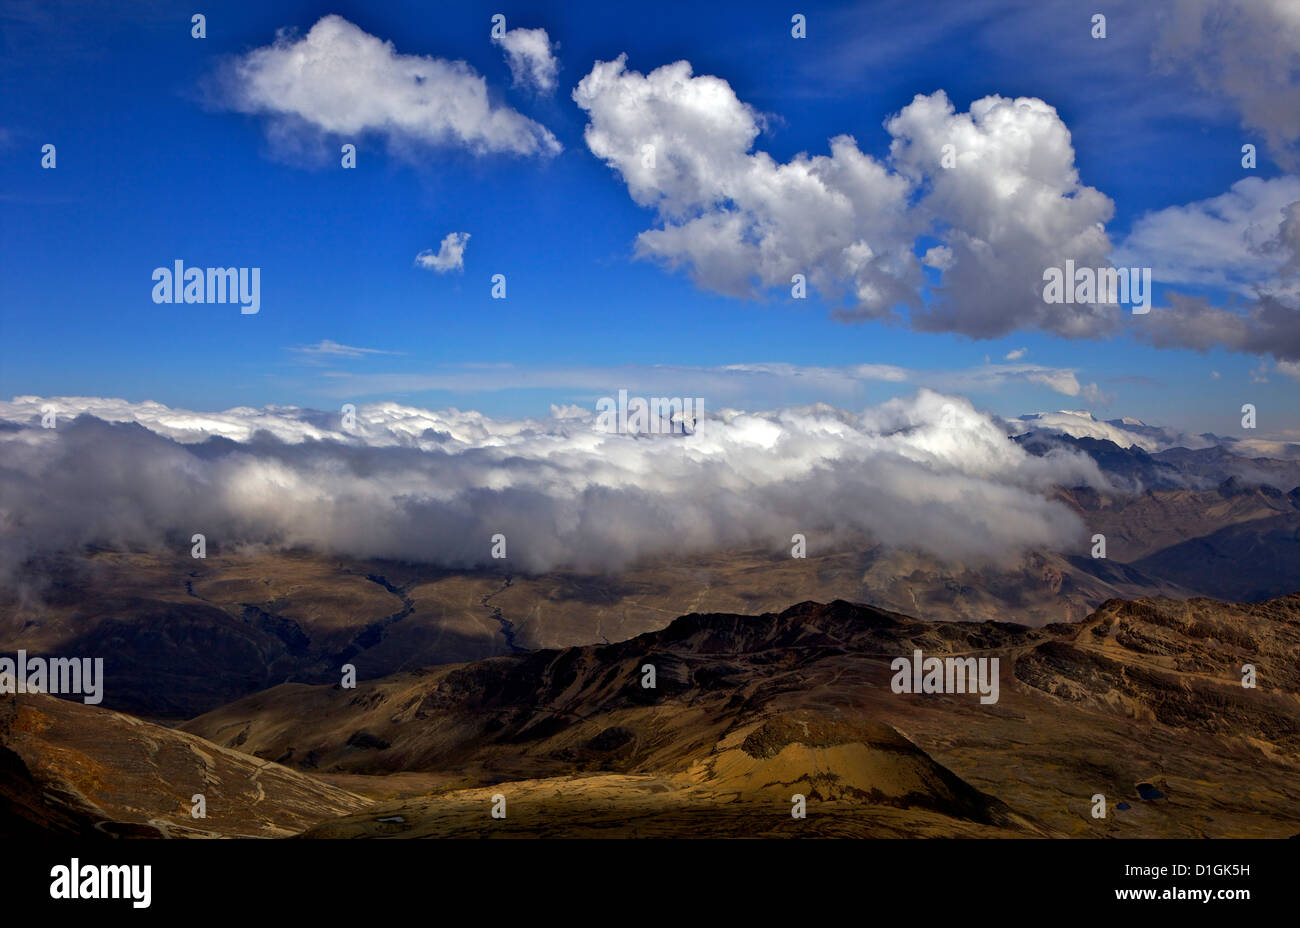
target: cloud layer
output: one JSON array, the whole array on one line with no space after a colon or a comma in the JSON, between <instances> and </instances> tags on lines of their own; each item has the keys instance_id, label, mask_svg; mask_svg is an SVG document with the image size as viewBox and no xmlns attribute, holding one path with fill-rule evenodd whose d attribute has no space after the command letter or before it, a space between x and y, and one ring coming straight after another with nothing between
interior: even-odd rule
<instances>
[{"instance_id":1,"label":"cloud layer","mask_svg":"<svg viewBox=\"0 0 1300 928\"><path fill-rule=\"evenodd\" d=\"M490 536L505 533L512 570L617 569L642 558L754 545L784 551L796 531L827 545L862 537L972 563L1008 561L1027 549L1070 549L1080 544L1083 528L1073 513L1043 496L1052 485L1105 484L1092 460L1071 453L1031 457L1007 437L1005 428L960 399L924 391L856 414L821 406L764 413L712 412L687 436L640 436L599 431L593 412L567 408L550 420L501 420L455 410L435 412L388 403L361 407L350 430L337 414L292 408L236 409L210 414L117 400L21 397L0 407L0 530L9 570L30 554L92 543L187 550L191 534L201 531L216 546L258 545L405 559L454 567L491 566ZM41 407L50 403L60 410L56 429L40 428Z\"/></svg>"},{"instance_id":2,"label":"cloud layer","mask_svg":"<svg viewBox=\"0 0 1300 928\"><path fill-rule=\"evenodd\" d=\"M1042 387L1065 396L1081 397L1092 404L1107 405L1111 399L1093 382L1081 382L1076 369L1028 363L986 363L980 366L945 370L911 369L889 364L801 365L784 362L753 362L711 366L693 366L676 364L554 367L548 366L519 366L505 363L452 365L435 369L397 373L333 370L327 380L303 384L321 394L345 400L432 390L466 393L509 390L547 390L573 401L590 402L620 386L645 395L687 395L708 397L714 406L780 407L825 402L840 406L855 406L880 396L872 387L881 384L908 384L914 389L927 388L939 392L978 396L1001 388L1028 385ZM320 360L328 356L315 345L309 357ZM338 357L358 357L337 352Z\"/></svg>"}]
</instances>

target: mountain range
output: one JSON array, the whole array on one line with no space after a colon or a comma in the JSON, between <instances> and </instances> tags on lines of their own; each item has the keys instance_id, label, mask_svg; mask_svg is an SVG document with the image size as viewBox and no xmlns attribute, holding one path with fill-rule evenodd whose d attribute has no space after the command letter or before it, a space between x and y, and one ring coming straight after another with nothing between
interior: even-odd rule
<instances>
[{"instance_id":1,"label":"mountain range","mask_svg":"<svg viewBox=\"0 0 1300 928\"><path fill-rule=\"evenodd\" d=\"M1294 722L1300 691L1300 594L1236 606L1204 599L1109 601L1084 621L1033 628L1011 623L929 622L850 602L802 603L775 614L686 614L658 630L613 644L539 650L388 675L356 684L281 684L170 727L40 694L0 697L0 762L6 767L1 818L6 834L55 831L85 835L379 837L526 836L1284 836L1300 833L1300 732ZM1000 660L1000 699L988 706L972 694L897 693L891 684L893 659L916 652ZM1242 665L1255 667L1256 686L1242 686ZM207 817L192 817L197 794L203 794ZM646 665L655 667L655 687L644 686ZM807 817L790 815L801 795Z\"/></svg>"}]
</instances>

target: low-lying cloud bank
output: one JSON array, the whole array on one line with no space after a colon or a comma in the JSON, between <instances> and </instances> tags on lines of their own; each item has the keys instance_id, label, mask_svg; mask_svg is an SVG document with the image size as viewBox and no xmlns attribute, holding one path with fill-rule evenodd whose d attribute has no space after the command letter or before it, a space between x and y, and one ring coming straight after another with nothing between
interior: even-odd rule
<instances>
[{"instance_id":1,"label":"low-lying cloud bank","mask_svg":"<svg viewBox=\"0 0 1300 928\"><path fill-rule=\"evenodd\" d=\"M756 413L713 411L687 435L631 435L600 431L595 414L571 409L552 419L503 420L453 409L436 412L388 403L359 407L349 429L340 414L286 407L202 413L109 399L20 397L0 405L0 571L11 571L30 555L94 544L187 550L193 532L224 549L247 544L409 560L460 568L506 564L518 571L619 569L641 558L754 545L789 551L791 534L804 532L813 555L860 536L970 563L1008 562L1027 549L1077 550L1085 529L1074 513L1043 495L1054 485L1106 484L1091 458L1064 450L1035 458L1008 438L1006 428L964 400L924 390L857 414L824 406ZM491 559L491 537L506 535L508 562ZM55 428L42 428L42 406L58 410Z\"/></svg>"},{"instance_id":2,"label":"low-lying cloud bank","mask_svg":"<svg viewBox=\"0 0 1300 928\"><path fill-rule=\"evenodd\" d=\"M1062 410L1054 412L1043 412L1021 416L1003 423L1011 434L1022 435L1032 433L1060 434L1074 438L1110 441L1122 448L1136 447L1151 454L1173 448L1202 449L1223 445L1225 440L1209 434L1193 434L1171 428L1150 426L1135 419L1099 420L1087 411Z\"/></svg>"}]
</instances>

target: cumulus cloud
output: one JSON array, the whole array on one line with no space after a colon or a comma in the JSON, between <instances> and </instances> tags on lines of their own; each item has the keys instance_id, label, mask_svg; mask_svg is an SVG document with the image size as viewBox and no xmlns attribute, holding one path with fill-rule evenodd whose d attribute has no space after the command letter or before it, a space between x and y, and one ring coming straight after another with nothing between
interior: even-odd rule
<instances>
[{"instance_id":1,"label":"cumulus cloud","mask_svg":"<svg viewBox=\"0 0 1300 928\"><path fill-rule=\"evenodd\" d=\"M1262 132L1279 162L1293 168L1300 160L1300 23L1300 5L1293 0L1182 0L1166 7L1163 25L1152 51L1153 64L1164 70L1191 73L1203 87L1232 100L1239 109L1243 126Z\"/></svg>"},{"instance_id":2,"label":"cumulus cloud","mask_svg":"<svg viewBox=\"0 0 1300 928\"><path fill-rule=\"evenodd\" d=\"M1003 360L1010 361L1017 361L1025 357L1028 352L1027 348L1021 347L1023 348L1014 349L1006 354Z\"/></svg>"},{"instance_id":3,"label":"cumulus cloud","mask_svg":"<svg viewBox=\"0 0 1300 928\"><path fill-rule=\"evenodd\" d=\"M1117 252L1117 260L1125 265L1153 267L1153 278L1165 285L1209 286L1251 295L1263 290L1278 296L1300 296L1300 282L1293 276L1300 265L1300 177L1282 176L1271 179L1248 177L1234 183L1227 192L1211 198L1147 213L1137 220Z\"/></svg>"},{"instance_id":4,"label":"cumulus cloud","mask_svg":"<svg viewBox=\"0 0 1300 928\"><path fill-rule=\"evenodd\" d=\"M1042 298L1043 269L1072 259L1080 266L1103 266L1111 246L1103 228L1114 207L1106 196L1079 181L1069 132L1053 107L1038 99L985 97L960 114L942 91L918 97L884 125L893 138L887 163L864 154L850 135L830 139L830 156L800 154L783 164L753 147L764 120L719 77L693 74L690 62L678 61L644 75L626 68L626 55L597 64L574 91L574 100L589 116L585 137L589 149L619 172L635 202L656 211L661 225L638 236L637 255L688 270L701 287L729 295L753 297L773 287L789 288L794 274L802 274L847 319L892 318L903 308L913 328L991 338L1018 328L1039 328L1069 337L1104 334L1117 322L1115 305L1047 305ZM939 281L924 301L922 264L939 271ZM919 261L913 249L923 233L941 239Z\"/></svg>"},{"instance_id":5,"label":"cumulus cloud","mask_svg":"<svg viewBox=\"0 0 1300 928\"><path fill-rule=\"evenodd\" d=\"M906 208L909 182L859 150L848 135L831 140L831 156L798 156L785 165L751 148L762 127L762 116L738 99L727 82L714 76L695 76L686 60L666 65L646 75L627 69L625 55L615 61L597 63L574 91L574 99L590 118L584 137L591 151L619 172L637 204L657 210L662 225L638 236L637 253L672 267L686 267L702 287L733 296L754 296L762 288L791 285L792 274L803 273L820 291L837 297L847 289L855 313L883 316L899 303L915 303L921 269L907 247L916 226Z\"/></svg>"},{"instance_id":6,"label":"cumulus cloud","mask_svg":"<svg viewBox=\"0 0 1300 928\"><path fill-rule=\"evenodd\" d=\"M916 187L927 191L917 207L952 253L933 298L921 311L912 313L912 325L928 331L956 331L977 337L997 337L1015 329L1036 328L1067 337L1097 336L1111 331L1117 316L1115 304L1061 306L1046 304L1042 298L1043 270L1073 260L1078 267L1106 267L1111 245L1103 227L1113 214L1113 202L1098 190L1080 183L1070 132L1053 107L1039 99L990 96L973 102L967 113L958 113L943 91L920 96L885 124L892 137L890 160ZM952 168L942 168L946 145Z\"/></svg>"},{"instance_id":7,"label":"cumulus cloud","mask_svg":"<svg viewBox=\"0 0 1300 928\"><path fill-rule=\"evenodd\" d=\"M1271 354L1279 360L1300 360L1300 222L1300 177L1283 176L1271 179L1245 177L1221 195L1148 213L1138 219L1116 253L1117 261L1135 267L1153 267L1153 278L1166 286L1208 288L1229 293L1232 297L1221 305L1204 296L1170 292L1166 306L1156 307L1137 330L1138 336L1160 347L1184 347L1203 351L1218 347L1258 354Z\"/></svg>"},{"instance_id":8,"label":"cumulus cloud","mask_svg":"<svg viewBox=\"0 0 1300 928\"><path fill-rule=\"evenodd\" d=\"M439 273L463 270L465 249L470 235L466 233L453 233L444 237L437 252L427 249L417 254L415 261L419 267Z\"/></svg>"},{"instance_id":9,"label":"cumulus cloud","mask_svg":"<svg viewBox=\"0 0 1300 928\"><path fill-rule=\"evenodd\" d=\"M1277 361L1300 360L1300 309L1265 293L1255 302L1242 304L1240 310L1215 306L1208 299L1170 292L1168 307L1157 307L1136 334L1157 347L1178 347L1206 351L1218 347L1254 354L1272 354Z\"/></svg>"},{"instance_id":10,"label":"cumulus cloud","mask_svg":"<svg viewBox=\"0 0 1300 928\"><path fill-rule=\"evenodd\" d=\"M552 44L544 28L528 29L516 28L507 31L501 36L492 39L503 48L515 84L532 88L543 93L550 93L555 90L557 83L558 61L553 52Z\"/></svg>"},{"instance_id":11,"label":"cumulus cloud","mask_svg":"<svg viewBox=\"0 0 1300 928\"><path fill-rule=\"evenodd\" d=\"M1264 250L1281 256L1284 260L1279 273L1287 275L1300 275L1300 200L1287 205L1282 209L1283 219L1279 225L1277 234L1265 244Z\"/></svg>"},{"instance_id":12,"label":"cumulus cloud","mask_svg":"<svg viewBox=\"0 0 1300 928\"><path fill-rule=\"evenodd\" d=\"M352 138L371 133L384 137L398 151L421 145L455 145L479 154L553 155L562 148L549 130L514 110L490 100L486 82L467 62L398 53L392 43L369 34L336 14L321 18L304 37L281 31L272 45L257 48L229 62L217 77L218 102L238 111L269 117L272 138L290 145L302 134Z\"/></svg>"},{"instance_id":13,"label":"cumulus cloud","mask_svg":"<svg viewBox=\"0 0 1300 928\"><path fill-rule=\"evenodd\" d=\"M1080 542L1084 527L1067 508L1044 497L1052 485L1105 484L1092 460L1066 451L1033 457L1008 438L1006 429L961 399L924 390L856 414L822 406L757 413L722 410L698 421L693 434L669 436L614 434L599 429L594 413L564 408L544 420L504 420L452 409L436 412L388 403L360 407L349 430L336 414L286 407L201 413L109 399L20 397L0 405L0 531L8 569L35 552L93 543L136 547L187 546L191 533L201 532L216 546L254 544L420 561L454 567L490 566L490 537L504 532L514 570L617 569L642 558L756 545L782 551L795 531L846 541L863 537L974 563L1013 559L1026 549L1068 549ZM60 410L57 429L40 428L40 408L48 402Z\"/></svg>"},{"instance_id":14,"label":"cumulus cloud","mask_svg":"<svg viewBox=\"0 0 1300 928\"><path fill-rule=\"evenodd\" d=\"M595 65L573 93L588 119L585 137L589 149L618 172L636 203L655 211L659 224L637 236L636 255L685 271L704 289L748 299L788 289L801 273L842 319L904 319L913 329L991 338L1019 330L1042 330L1067 338L1110 336L1129 315L1114 303L1047 304L1042 297L1044 270L1073 261L1076 267L1151 267L1159 285L1210 288L1233 295L1227 302L1177 292L1131 327L1137 337L1159 347L1223 348L1295 361L1300 351L1300 178L1244 179L1220 196L1142 216L1117 250L1104 228L1114 212L1111 199L1079 180L1070 132L1054 108L1039 99L985 96L960 113L942 91L917 97L883 125L893 140L884 162L865 155L849 135L833 138L829 156L801 154L782 164L754 146L765 120L718 77L694 74L689 62L680 61L644 74L629 70L623 57ZM1094 385L1079 394L1104 399Z\"/></svg>"}]
</instances>

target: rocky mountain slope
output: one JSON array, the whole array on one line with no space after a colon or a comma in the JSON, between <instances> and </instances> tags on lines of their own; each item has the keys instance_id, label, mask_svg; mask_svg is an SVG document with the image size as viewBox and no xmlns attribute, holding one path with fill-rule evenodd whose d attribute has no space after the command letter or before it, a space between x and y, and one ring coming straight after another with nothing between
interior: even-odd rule
<instances>
[{"instance_id":1,"label":"rocky mountain slope","mask_svg":"<svg viewBox=\"0 0 1300 928\"><path fill-rule=\"evenodd\" d=\"M684 615L664 629L617 644L519 654L361 683L355 690L287 684L234 703L184 726L207 739L364 790L364 780L401 772L436 776L438 787L388 797L362 812L316 825L316 836L516 834L741 834L1273 835L1300 833L1300 594L1261 604L1231 605L1206 600L1109 602L1082 623L1033 629L1010 624L929 623L865 606L805 603L775 615ZM1000 658L999 702L987 705L971 694L898 694L891 689L891 660L913 652ZM808 797L808 819L789 817L795 793ZM1108 797L1105 819L1090 816L1095 794ZM506 819L490 818L492 796L508 802ZM1242 665L1255 666L1258 686L1242 687ZM646 664L656 667L657 687L642 687Z\"/></svg>"},{"instance_id":2,"label":"rocky mountain slope","mask_svg":"<svg viewBox=\"0 0 1300 928\"><path fill-rule=\"evenodd\" d=\"M121 837L278 837L294 834L314 823L366 807L367 802L358 796L288 768L119 713L44 694L0 695L0 833L10 837L46 834ZM194 817L195 795L202 795L202 817Z\"/></svg>"}]
</instances>

